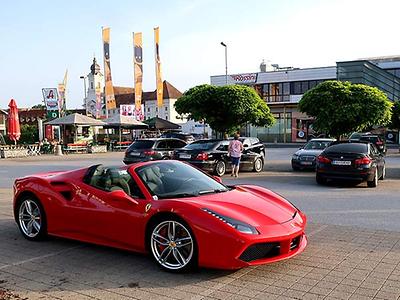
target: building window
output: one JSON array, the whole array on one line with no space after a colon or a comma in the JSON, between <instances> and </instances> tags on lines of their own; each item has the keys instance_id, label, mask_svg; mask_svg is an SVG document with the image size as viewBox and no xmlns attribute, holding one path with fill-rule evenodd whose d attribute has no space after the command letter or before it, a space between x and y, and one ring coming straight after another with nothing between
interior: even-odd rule
<instances>
[{"instance_id":1,"label":"building window","mask_svg":"<svg viewBox=\"0 0 400 300\"><path fill-rule=\"evenodd\" d=\"M165 111L168 111L168 107L165 107Z\"/></svg>"},{"instance_id":2,"label":"building window","mask_svg":"<svg viewBox=\"0 0 400 300\"><path fill-rule=\"evenodd\" d=\"M94 87L93 82L91 82L91 89L95 88Z\"/></svg>"},{"instance_id":3,"label":"building window","mask_svg":"<svg viewBox=\"0 0 400 300\"><path fill-rule=\"evenodd\" d=\"M150 112L150 107L148 107L147 111Z\"/></svg>"},{"instance_id":4,"label":"building window","mask_svg":"<svg viewBox=\"0 0 400 300\"><path fill-rule=\"evenodd\" d=\"M165 119L168 120L168 115L167 116L166 114Z\"/></svg>"}]
</instances>

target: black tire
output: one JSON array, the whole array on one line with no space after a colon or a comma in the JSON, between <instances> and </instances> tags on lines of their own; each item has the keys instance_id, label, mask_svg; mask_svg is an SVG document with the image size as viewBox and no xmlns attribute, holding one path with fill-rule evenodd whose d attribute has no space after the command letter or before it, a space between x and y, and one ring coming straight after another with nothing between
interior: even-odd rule
<instances>
[{"instance_id":1,"label":"black tire","mask_svg":"<svg viewBox=\"0 0 400 300\"><path fill-rule=\"evenodd\" d=\"M16 219L17 224L22 234L27 240L34 241L39 241L45 239L47 236L47 220L44 208L43 207L39 200L32 195L25 195L18 200L15 213ZM30 205L32 214L28 217L29 213L26 208ZM33 218L30 221L34 222L29 227L29 218ZM29 228L31 227L31 234L29 234ZM34 224L39 224L39 231L37 225Z\"/></svg>"},{"instance_id":2,"label":"black tire","mask_svg":"<svg viewBox=\"0 0 400 300\"><path fill-rule=\"evenodd\" d=\"M384 180L386 177L386 165L384 164L382 169L382 173L380 178L378 179L380 180Z\"/></svg>"},{"instance_id":3,"label":"black tire","mask_svg":"<svg viewBox=\"0 0 400 300\"><path fill-rule=\"evenodd\" d=\"M325 185L327 182L327 180L328 179L324 178L317 173L316 176L316 180L317 184L321 185Z\"/></svg>"},{"instance_id":4,"label":"black tire","mask_svg":"<svg viewBox=\"0 0 400 300\"><path fill-rule=\"evenodd\" d=\"M378 183L378 171L376 168L373 179L372 181L367 181L367 186L371 188L373 188L377 187Z\"/></svg>"},{"instance_id":5,"label":"black tire","mask_svg":"<svg viewBox=\"0 0 400 300\"><path fill-rule=\"evenodd\" d=\"M226 163L224 161L220 160L218 161L217 162L214 170L214 174L220 177L224 175L226 171Z\"/></svg>"},{"instance_id":6,"label":"black tire","mask_svg":"<svg viewBox=\"0 0 400 300\"><path fill-rule=\"evenodd\" d=\"M188 224L180 218L173 216L166 216L156 220L151 226L147 238L149 252L156 263L162 270L175 273L182 273L194 270L198 268L198 254L197 243L193 232ZM168 223L174 222L177 230L176 235L173 240L168 243L168 246L163 249L158 249L160 245L152 238L154 233L161 235L158 231L159 229L163 230L163 226L168 226L168 232L169 228ZM186 239L190 236L192 242L190 250L187 246L178 246L178 240L183 238ZM189 256L186 262L183 258L184 265L177 259L173 249L178 249L178 252L181 252L181 257ZM165 251L167 254L164 260L161 260L162 255ZM180 233L184 234L182 238L176 238ZM172 253L168 254L168 248L171 248ZM172 247L171 242L177 242ZM157 238L161 241L165 241L162 238Z\"/></svg>"},{"instance_id":7,"label":"black tire","mask_svg":"<svg viewBox=\"0 0 400 300\"><path fill-rule=\"evenodd\" d=\"M253 172L257 172L258 173L262 171L264 166L264 163L262 158L259 157L255 159L253 166Z\"/></svg>"},{"instance_id":8,"label":"black tire","mask_svg":"<svg viewBox=\"0 0 400 300\"><path fill-rule=\"evenodd\" d=\"M300 168L293 165L292 166L293 171L300 171Z\"/></svg>"}]
</instances>

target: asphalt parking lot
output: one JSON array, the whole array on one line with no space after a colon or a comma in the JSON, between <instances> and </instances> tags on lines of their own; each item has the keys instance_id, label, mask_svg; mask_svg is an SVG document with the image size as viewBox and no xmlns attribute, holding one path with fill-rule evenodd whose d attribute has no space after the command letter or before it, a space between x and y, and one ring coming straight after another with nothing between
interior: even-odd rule
<instances>
[{"instance_id":1,"label":"asphalt parking lot","mask_svg":"<svg viewBox=\"0 0 400 300\"><path fill-rule=\"evenodd\" d=\"M303 254L289 260L268 265L247 268L234 272L201 269L197 272L181 275L171 274L161 271L148 257L128 252L72 241L53 238L39 243L26 241L20 234L12 218L11 185L14 178L36 172L55 170L71 169L101 162L113 165L120 164L123 153L116 153L92 155L72 155L61 157L37 157L9 160L0 160L0 299L201 299L400 299L400 221L398 217L400 210L400 155L393 150L387 158L387 178L375 189L368 188L363 184L355 186L331 184L327 186L316 186L314 172L292 172L289 161L294 149L286 148L268 149L268 159L263 173L242 173L238 180L226 175L223 180L227 183L241 183L262 185L285 196L305 212L309 218L307 233L309 237L309 245Z\"/></svg>"}]
</instances>

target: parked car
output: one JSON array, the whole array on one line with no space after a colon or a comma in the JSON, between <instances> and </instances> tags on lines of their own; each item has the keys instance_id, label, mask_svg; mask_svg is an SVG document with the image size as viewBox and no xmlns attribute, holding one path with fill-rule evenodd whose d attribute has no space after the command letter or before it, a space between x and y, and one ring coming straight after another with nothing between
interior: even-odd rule
<instances>
[{"instance_id":1,"label":"parked car","mask_svg":"<svg viewBox=\"0 0 400 300\"><path fill-rule=\"evenodd\" d=\"M194 141L195 141L195 139L193 135L186 133L168 132L165 133L160 136L164 138L176 138L185 141L186 143L190 143Z\"/></svg>"},{"instance_id":2,"label":"parked car","mask_svg":"<svg viewBox=\"0 0 400 300\"><path fill-rule=\"evenodd\" d=\"M252 137L240 137L239 139L242 143L244 147L244 149L253 152L260 154L265 158L266 153L265 149L265 145L261 142L260 142L258 138Z\"/></svg>"},{"instance_id":3,"label":"parked car","mask_svg":"<svg viewBox=\"0 0 400 300\"><path fill-rule=\"evenodd\" d=\"M123 160L124 164L128 164L142 161L158 160L165 159L171 159L175 150L183 147L187 145L187 143L179 139L171 138L158 138L154 139L139 139L133 142L128 148L125 153L125 156Z\"/></svg>"},{"instance_id":4,"label":"parked car","mask_svg":"<svg viewBox=\"0 0 400 300\"><path fill-rule=\"evenodd\" d=\"M316 180L318 184L325 184L328 179L336 179L362 182L363 181L367 181L368 187L377 187L379 178L381 180L385 179L386 170L384 157L372 143L352 142L348 143L339 143L328 147L317 157Z\"/></svg>"},{"instance_id":5,"label":"parked car","mask_svg":"<svg viewBox=\"0 0 400 300\"><path fill-rule=\"evenodd\" d=\"M376 148L382 153L386 154L387 150L385 141L380 136L376 135L368 134L370 135L362 135L359 139L359 141L368 142L369 142L375 145Z\"/></svg>"},{"instance_id":6,"label":"parked car","mask_svg":"<svg viewBox=\"0 0 400 300\"><path fill-rule=\"evenodd\" d=\"M336 139L326 138L318 138L316 139L312 139L297 151L293 154L291 162L292 168L295 171L303 169L315 169L316 165L316 157L326 148L331 145L332 142L336 141Z\"/></svg>"},{"instance_id":7,"label":"parked car","mask_svg":"<svg viewBox=\"0 0 400 300\"><path fill-rule=\"evenodd\" d=\"M228 155L228 150L229 140L223 140L208 139L204 140L199 140L187 145L183 148L175 151L174 158L180 160L185 161L207 172L217 174L215 175L222 176L227 172L231 171L231 165L230 158ZM251 149L245 149L241 157L240 170L260 172L263 170L264 162L264 155L251 151Z\"/></svg>"},{"instance_id":8,"label":"parked car","mask_svg":"<svg viewBox=\"0 0 400 300\"><path fill-rule=\"evenodd\" d=\"M265 188L252 185L225 186L219 179L208 175L187 164L177 161L151 161L123 167L109 167L98 165L65 172L49 172L16 179L14 186L13 210L15 220L23 237L31 241L39 241L48 235L72 239L142 253L148 253L158 265L165 271L183 272L198 266L203 267L232 270L289 259L303 251L307 244L307 238L305 234L306 216L286 199Z\"/></svg>"},{"instance_id":9,"label":"parked car","mask_svg":"<svg viewBox=\"0 0 400 300\"><path fill-rule=\"evenodd\" d=\"M369 135L372 133L368 132L364 133L357 132L353 132L349 137L348 140L352 142L356 142L360 140L361 136Z\"/></svg>"}]
</instances>

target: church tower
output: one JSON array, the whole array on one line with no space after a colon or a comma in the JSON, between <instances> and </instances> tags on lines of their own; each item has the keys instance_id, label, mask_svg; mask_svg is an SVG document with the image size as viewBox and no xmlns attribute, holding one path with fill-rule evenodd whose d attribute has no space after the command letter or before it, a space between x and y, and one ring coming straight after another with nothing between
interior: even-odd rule
<instances>
[{"instance_id":1,"label":"church tower","mask_svg":"<svg viewBox=\"0 0 400 300\"><path fill-rule=\"evenodd\" d=\"M88 81L87 94L85 101L85 106L87 113L91 115L96 118L99 118L102 114L102 102L104 87L104 76L100 71L100 67L97 63L95 56L93 62L90 68L90 72L87 76Z\"/></svg>"}]
</instances>

